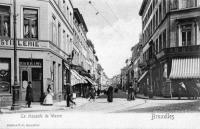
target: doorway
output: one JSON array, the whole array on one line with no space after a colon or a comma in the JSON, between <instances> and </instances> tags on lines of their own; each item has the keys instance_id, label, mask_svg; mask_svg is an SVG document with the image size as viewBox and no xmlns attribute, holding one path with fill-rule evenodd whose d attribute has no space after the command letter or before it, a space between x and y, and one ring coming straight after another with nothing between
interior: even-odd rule
<instances>
[{"instance_id":1,"label":"doorway","mask_svg":"<svg viewBox=\"0 0 200 129\"><path fill-rule=\"evenodd\" d=\"M33 60L32 59L31 64L29 60L21 59L20 61L20 65L19 70L20 76L19 76L21 88L21 98L22 102L27 101L25 100L26 94L26 90L29 81L32 82L33 96L33 101L36 102L40 102L43 91L43 74L42 61L38 60Z\"/></svg>"}]
</instances>

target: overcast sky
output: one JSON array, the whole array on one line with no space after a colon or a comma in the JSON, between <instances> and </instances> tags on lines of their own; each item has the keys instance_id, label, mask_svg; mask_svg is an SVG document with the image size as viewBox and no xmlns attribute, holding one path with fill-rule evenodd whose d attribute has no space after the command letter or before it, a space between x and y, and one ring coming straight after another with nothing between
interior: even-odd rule
<instances>
[{"instance_id":1,"label":"overcast sky","mask_svg":"<svg viewBox=\"0 0 200 129\"><path fill-rule=\"evenodd\" d=\"M92 40L95 47L99 61L108 77L112 77L112 76L120 73L120 69L125 66L125 60L131 57L131 47L138 43L142 25L141 24L141 18L138 14L139 10L141 6L142 0L90 0L92 4L89 4L89 0L72 0L74 7L79 8L79 9L83 16L89 31L88 32L87 37Z\"/></svg>"}]
</instances>

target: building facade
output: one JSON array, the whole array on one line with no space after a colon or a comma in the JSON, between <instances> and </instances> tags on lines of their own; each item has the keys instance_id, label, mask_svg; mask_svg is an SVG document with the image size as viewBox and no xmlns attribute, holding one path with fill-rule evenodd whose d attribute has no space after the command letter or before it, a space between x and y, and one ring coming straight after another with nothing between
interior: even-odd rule
<instances>
[{"instance_id":1,"label":"building facade","mask_svg":"<svg viewBox=\"0 0 200 129\"><path fill-rule=\"evenodd\" d=\"M199 19L200 1L198 0L143 0L143 2L139 14L142 18L143 49L143 57L144 61L141 63L141 67L144 72L140 81L140 85L146 88L147 93L159 96L166 96L166 97L179 95L186 96L192 96L199 92L198 88L200 76L199 68L200 62L199 63L200 55L199 51L200 41L199 29L200 25ZM180 82L183 82L186 86L186 88L181 87Z\"/></svg>"},{"instance_id":2,"label":"building facade","mask_svg":"<svg viewBox=\"0 0 200 129\"><path fill-rule=\"evenodd\" d=\"M48 85L52 86L54 94L54 100L57 101L63 99L65 92L65 85L70 82L73 86L77 84L83 84L94 83L87 70L91 70L92 74L96 73L97 62L94 51L94 47L88 46L86 34L88 30L83 18L77 8L74 8L70 0L34 0L30 1L24 0L16 0L16 27L17 33L16 37L17 45L17 81L20 86L18 98L21 104L25 103L26 88L29 81L32 82L34 102L42 102L43 97L47 90ZM13 45L14 31L13 17L14 11L14 0L1 0L0 3L0 102L1 106L11 105L12 101L12 87L14 84L14 49ZM90 59L90 66L87 64ZM82 91L79 96L83 96Z\"/></svg>"}]
</instances>

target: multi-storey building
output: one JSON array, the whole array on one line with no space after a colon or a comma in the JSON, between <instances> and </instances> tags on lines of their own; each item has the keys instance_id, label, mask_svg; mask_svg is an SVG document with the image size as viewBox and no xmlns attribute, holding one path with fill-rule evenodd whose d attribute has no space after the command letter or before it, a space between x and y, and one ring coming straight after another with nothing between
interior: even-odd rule
<instances>
[{"instance_id":1,"label":"multi-storey building","mask_svg":"<svg viewBox=\"0 0 200 129\"><path fill-rule=\"evenodd\" d=\"M200 76L200 52L199 54L200 46L200 19L199 21L200 16L199 12L200 8L200 0L143 0L142 5L140 9L139 14L142 18L143 49L143 58L144 62L141 64L142 68L145 72L140 80L140 85L146 88L147 93L153 93L153 95L171 96L175 96L178 94L191 96L197 92ZM180 87L180 82L183 82L186 86L186 88Z\"/></svg>"},{"instance_id":2,"label":"multi-storey building","mask_svg":"<svg viewBox=\"0 0 200 129\"><path fill-rule=\"evenodd\" d=\"M87 26L81 13L80 13L78 8L74 8L74 33L73 52L73 61L72 61L74 68L77 72L79 77L80 78L78 79L83 81L77 81L73 83L78 85L75 86L76 89L80 94L81 95L85 96L86 91L87 93L88 86L94 85L96 84L93 76L96 71L95 66L95 53L94 46L92 42L93 41L88 40L86 35L88 31ZM89 84L87 83L86 82L89 82ZM86 79L87 81L85 82Z\"/></svg>"},{"instance_id":3,"label":"multi-storey building","mask_svg":"<svg viewBox=\"0 0 200 129\"><path fill-rule=\"evenodd\" d=\"M70 0L34 0L30 1L24 0L16 0L16 27L17 31L16 35L17 41L17 73L18 77L17 79L20 86L20 91L19 98L22 103L25 99L25 93L28 81L32 82L34 96L33 97L34 101L40 101L42 95L46 90L48 85L52 85L53 91L55 94L54 99L57 99L61 97L64 88L64 84L69 81L67 77L69 73L61 72L66 70L69 65L67 59L71 53L72 49L73 35L73 7ZM13 15L14 11L13 0L9 1L7 0L1 0L0 3L0 59L0 96L6 96L11 97L11 87L14 83L14 72L13 39L14 35L13 26Z\"/></svg>"}]
</instances>

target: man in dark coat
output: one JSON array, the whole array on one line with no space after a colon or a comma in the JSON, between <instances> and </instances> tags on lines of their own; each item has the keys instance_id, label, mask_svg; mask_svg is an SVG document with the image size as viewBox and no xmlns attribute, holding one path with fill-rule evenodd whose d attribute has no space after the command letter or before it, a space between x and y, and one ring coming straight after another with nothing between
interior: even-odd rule
<instances>
[{"instance_id":1,"label":"man in dark coat","mask_svg":"<svg viewBox=\"0 0 200 129\"><path fill-rule=\"evenodd\" d=\"M89 89L89 102L92 98L94 102L95 100L95 91L93 87L92 87L90 88Z\"/></svg>"},{"instance_id":2,"label":"man in dark coat","mask_svg":"<svg viewBox=\"0 0 200 129\"><path fill-rule=\"evenodd\" d=\"M111 86L109 86L107 93L107 101L109 102L113 102L113 87Z\"/></svg>"},{"instance_id":3,"label":"man in dark coat","mask_svg":"<svg viewBox=\"0 0 200 129\"><path fill-rule=\"evenodd\" d=\"M31 104L31 103L33 100L33 95L32 84L29 80L28 85L26 91L26 99L28 107L29 109Z\"/></svg>"},{"instance_id":4,"label":"man in dark coat","mask_svg":"<svg viewBox=\"0 0 200 129\"><path fill-rule=\"evenodd\" d=\"M71 86L72 85L68 84L66 86L66 95L67 99L66 97L67 105L67 107L70 107L70 102L74 104L76 104L72 99L72 93Z\"/></svg>"}]
</instances>

